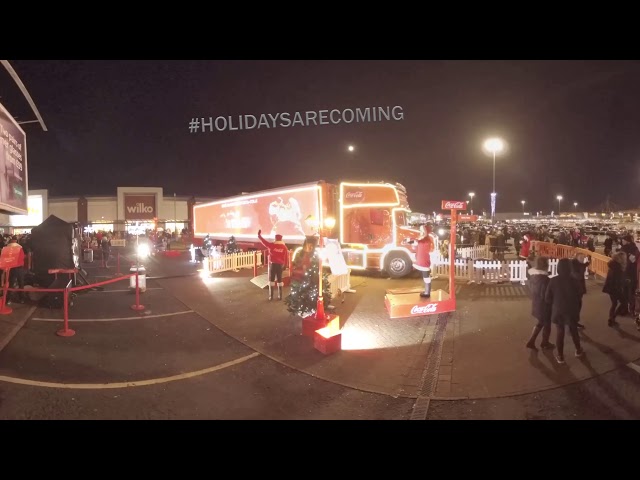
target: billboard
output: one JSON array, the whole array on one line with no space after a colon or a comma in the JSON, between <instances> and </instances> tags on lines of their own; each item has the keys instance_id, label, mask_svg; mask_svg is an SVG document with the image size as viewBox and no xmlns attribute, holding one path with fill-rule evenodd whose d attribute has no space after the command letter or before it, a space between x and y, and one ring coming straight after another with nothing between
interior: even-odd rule
<instances>
[{"instance_id":1,"label":"billboard","mask_svg":"<svg viewBox=\"0 0 640 480\"><path fill-rule=\"evenodd\" d=\"M28 215L12 215L9 219L11 227L31 227L39 225L43 222L43 210L44 208L43 204L44 200L42 195L28 195Z\"/></svg>"},{"instance_id":2,"label":"billboard","mask_svg":"<svg viewBox=\"0 0 640 480\"><path fill-rule=\"evenodd\" d=\"M209 235L225 240L232 235L239 239L257 240L257 231L262 230L263 237L272 238L277 234L283 235L285 241L302 240L308 235L316 234L313 227L307 225L305 219L310 215L319 219L320 186L316 183L301 186L244 195L194 206L194 232L197 237Z\"/></svg>"},{"instance_id":3,"label":"billboard","mask_svg":"<svg viewBox=\"0 0 640 480\"><path fill-rule=\"evenodd\" d=\"M28 193L27 174L27 157L26 134L4 107L0 103L0 210L11 213L28 214L27 198Z\"/></svg>"},{"instance_id":4,"label":"billboard","mask_svg":"<svg viewBox=\"0 0 640 480\"><path fill-rule=\"evenodd\" d=\"M124 216L125 220L152 220L157 217L156 196L155 194L124 194Z\"/></svg>"}]
</instances>

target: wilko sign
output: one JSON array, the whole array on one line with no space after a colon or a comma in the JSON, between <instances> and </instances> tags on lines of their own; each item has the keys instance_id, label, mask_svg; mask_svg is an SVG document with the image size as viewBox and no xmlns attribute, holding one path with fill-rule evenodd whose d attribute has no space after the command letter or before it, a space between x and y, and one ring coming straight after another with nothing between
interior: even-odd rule
<instances>
[{"instance_id":1,"label":"wilko sign","mask_svg":"<svg viewBox=\"0 0 640 480\"><path fill-rule=\"evenodd\" d=\"M414 305L411 309L410 313L412 314L410 315L423 315L427 314L434 313L437 311L438 304L436 303L430 303L432 304L420 305Z\"/></svg>"},{"instance_id":2,"label":"wilko sign","mask_svg":"<svg viewBox=\"0 0 640 480\"><path fill-rule=\"evenodd\" d=\"M129 195L125 194L124 199L125 220L153 220L156 216L156 198L155 194L141 195Z\"/></svg>"},{"instance_id":3,"label":"wilko sign","mask_svg":"<svg viewBox=\"0 0 640 480\"><path fill-rule=\"evenodd\" d=\"M465 201L458 201L442 200L442 204L441 208L444 210L466 210L467 208L467 202Z\"/></svg>"}]
</instances>

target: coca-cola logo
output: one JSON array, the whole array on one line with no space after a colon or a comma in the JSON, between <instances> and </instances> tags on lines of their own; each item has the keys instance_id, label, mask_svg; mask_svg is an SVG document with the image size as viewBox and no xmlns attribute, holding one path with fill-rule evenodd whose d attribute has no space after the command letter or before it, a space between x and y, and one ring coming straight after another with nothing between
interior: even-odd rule
<instances>
[{"instance_id":1,"label":"coca-cola logo","mask_svg":"<svg viewBox=\"0 0 640 480\"><path fill-rule=\"evenodd\" d=\"M464 201L442 201L442 209L446 209L465 210L466 208L466 202Z\"/></svg>"},{"instance_id":2,"label":"coca-cola logo","mask_svg":"<svg viewBox=\"0 0 640 480\"><path fill-rule=\"evenodd\" d=\"M422 305L414 305L411 310L411 314L414 315L418 315L423 314L432 313L436 312L438 303L430 303L432 304Z\"/></svg>"},{"instance_id":3,"label":"coca-cola logo","mask_svg":"<svg viewBox=\"0 0 640 480\"><path fill-rule=\"evenodd\" d=\"M362 191L350 191L345 194L346 199L363 199L364 197L364 192Z\"/></svg>"}]
</instances>

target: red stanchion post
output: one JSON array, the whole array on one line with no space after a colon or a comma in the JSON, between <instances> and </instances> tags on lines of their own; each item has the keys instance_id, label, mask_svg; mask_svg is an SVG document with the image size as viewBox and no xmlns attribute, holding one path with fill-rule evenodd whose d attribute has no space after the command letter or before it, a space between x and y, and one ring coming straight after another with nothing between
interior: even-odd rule
<instances>
[{"instance_id":1,"label":"red stanchion post","mask_svg":"<svg viewBox=\"0 0 640 480\"><path fill-rule=\"evenodd\" d=\"M4 275L3 289L3 293L2 300L0 306L0 314L6 315L12 313L12 309L6 305L6 301L8 293L10 272L10 269L3 269L2 272Z\"/></svg>"},{"instance_id":2,"label":"red stanchion post","mask_svg":"<svg viewBox=\"0 0 640 480\"><path fill-rule=\"evenodd\" d=\"M121 275L120 270L120 253L118 250L117 255L117 270L116 275Z\"/></svg>"},{"instance_id":3,"label":"red stanchion post","mask_svg":"<svg viewBox=\"0 0 640 480\"><path fill-rule=\"evenodd\" d=\"M257 255L257 251L258 250L254 251L254 256L253 275L255 278L258 274L258 270Z\"/></svg>"},{"instance_id":4,"label":"red stanchion post","mask_svg":"<svg viewBox=\"0 0 640 480\"><path fill-rule=\"evenodd\" d=\"M63 329L57 331L57 336L68 337L75 335L75 331L68 327L69 313L68 309L69 305L69 292L68 287L64 289L63 296L64 307L63 305L64 318Z\"/></svg>"},{"instance_id":5,"label":"red stanchion post","mask_svg":"<svg viewBox=\"0 0 640 480\"><path fill-rule=\"evenodd\" d=\"M138 311L142 310L146 307L145 306L140 304L139 278L138 269L136 268L135 280L135 284L136 304L131 306L132 309Z\"/></svg>"}]
</instances>

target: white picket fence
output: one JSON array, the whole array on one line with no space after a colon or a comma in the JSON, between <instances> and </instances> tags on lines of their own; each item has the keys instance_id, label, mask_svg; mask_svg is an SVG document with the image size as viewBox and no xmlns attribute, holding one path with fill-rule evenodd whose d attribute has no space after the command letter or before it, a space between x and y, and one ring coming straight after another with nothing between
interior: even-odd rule
<instances>
[{"instance_id":1,"label":"white picket fence","mask_svg":"<svg viewBox=\"0 0 640 480\"><path fill-rule=\"evenodd\" d=\"M485 245L478 245L480 246L457 248L456 251L456 259L471 259L475 260L478 259L489 258L489 246ZM432 264L448 264L448 257L443 255L438 251L431 253Z\"/></svg>"},{"instance_id":2,"label":"white picket fence","mask_svg":"<svg viewBox=\"0 0 640 480\"><path fill-rule=\"evenodd\" d=\"M238 270L242 268L254 268L255 254L257 254L257 264L262 265L262 251L254 252L249 250L248 252L244 252L207 257L203 258L203 271L210 273L216 273L225 271Z\"/></svg>"},{"instance_id":3,"label":"white picket fence","mask_svg":"<svg viewBox=\"0 0 640 480\"><path fill-rule=\"evenodd\" d=\"M476 260L468 258L466 259L456 259L454 262L454 277L457 279L466 280L470 283L501 282L518 282L524 285L527 278L527 272L528 266L525 260L510 261ZM436 264L433 270L434 274L438 276L449 276L449 264Z\"/></svg>"},{"instance_id":4,"label":"white picket fence","mask_svg":"<svg viewBox=\"0 0 640 480\"><path fill-rule=\"evenodd\" d=\"M468 259L456 259L454 262L454 278L462 280L467 280L471 283L500 282L518 282L524 285L527 279L527 272L529 267L526 261L522 260L508 261L476 260ZM441 263L433 265L432 271L435 276L449 276L449 264ZM549 259L549 277L557 276L557 267L559 259ZM584 278L588 278L588 273L586 273Z\"/></svg>"}]
</instances>

